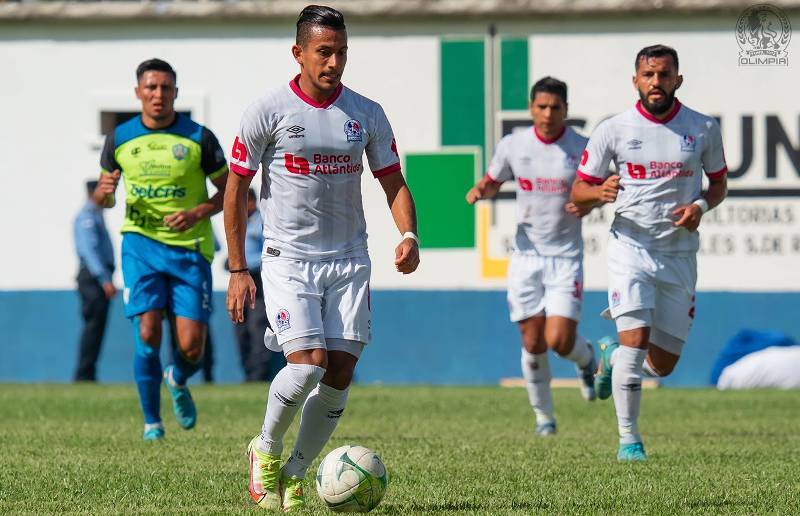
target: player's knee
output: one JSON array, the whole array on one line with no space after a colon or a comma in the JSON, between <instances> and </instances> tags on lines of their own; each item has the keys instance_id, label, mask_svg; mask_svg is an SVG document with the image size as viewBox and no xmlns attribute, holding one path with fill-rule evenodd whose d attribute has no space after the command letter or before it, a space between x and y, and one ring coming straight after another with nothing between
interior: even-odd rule
<instances>
[{"instance_id":1,"label":"player's knee","mask_svg":"<svg viewBox=\"0 0 800 516\"><path fill-rule=\"evenodd\" d=\"M548 340L548 346L559 355L563 357L569 355L572 350L574 343L574 336L571 340L568 335L562 334L554 334Z\"/></svg>"},{"instance_id":2,"label":"player's knee","mask_svg":"<svg viewBox=\"0 0 800 516\"><path fill-rule=\"evenodd\" d=\"M672 373L676 365L677 360L666 359L660 358L653 359L652 357L648 357L647 361L650 368L658 377L665 377Z\"/></svg>"},{"instance_id":3,"label":"player's knee","mask_svg":"<svg viewBox=\"0 0 800 516\"><path fill-rule=\"evenodd\" d=\"M323 376L322 383L338 390L342 390L347 389L352 381L353 375L354 373L352 369L346 368L328 368Z\"/></svg>"},{"instance_id":4,"label":"player's knee","mask_svg":"<svg viewBox=\"0 0 800 516\"><path fill-rule=\"evenodd\" d=\"M182 353L189 362L196 363L202 359L203 355L203 347L201 343L197 343L196 345L192 345L186 349L182 350Z\"/></svg>"},{"instance_id":5,"label":"player's knee","mask_svg":"<svg viewBox=\"0 0 800 516\"><path fill-rule=\"evenodd\" d=\"M141 341L150 346L155 347L159 346L161 338L161 329L159 325L152 324L145 321L140 322L138 330Z\"/></svg>"}]
</instances>

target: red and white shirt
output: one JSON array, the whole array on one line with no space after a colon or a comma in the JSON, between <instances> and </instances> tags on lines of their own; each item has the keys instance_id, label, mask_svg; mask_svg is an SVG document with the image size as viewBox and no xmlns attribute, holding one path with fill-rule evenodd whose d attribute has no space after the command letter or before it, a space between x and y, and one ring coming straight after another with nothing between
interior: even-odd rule
<instances>
[{"instance_id":1,"label":"red and white shirt","mask_svg":"<svg viewBox=\"0 0 800 516\"><path fill-rule=\"evenodd\" d=\"M262 165L262 185L260 209L264 226L265 246L269 255L312 261L367 255L367 238L361 191L362 156L366 152L371 172L376 178L400 171L400 164L391 127L380 105L340 85L332 97L320 105L300 91L297 75L290 83L263 96L246 109L232 151L231 172L250 177Z\"/></svg>"},{"instance_id":2,"label":"red and white shirt","mask_svg":"<svg viewBox=\"0 0 800 516\"><path fill-rule=\"evenodd\" d=\"M517 202L517 229L514 249L520 252L545 256L577 257L582 255L583 247L580 219L565 210L578 163L588 140L567 127L553 140L544 139L533 126L513 132L500 139L487 172L488 177L496 182L504 182L516 178Z\"/></svg>"},{"instance_id":3,"label":"red and white shirt","mask_svg":"<svg viewBox=\"0 0 800 516\"><path fill-rule=\"evenodd\" d=\"M710 178L720 177L727 173L719 124L712 118L684 106L676 99L673 109L662 121L645 112L638 101L635 107L600 123L591 136L577 172L580 179L593 184L601 184L609 175L609 164L613 159L620 177L621 188L615 203L615 218L610 229L621 241L653 251L674 254L695 253L699 247L699 234L674 225L677 219L672 213L677 206L690 203L701 196L703 171Z\"/></svg>"}]
</instances>

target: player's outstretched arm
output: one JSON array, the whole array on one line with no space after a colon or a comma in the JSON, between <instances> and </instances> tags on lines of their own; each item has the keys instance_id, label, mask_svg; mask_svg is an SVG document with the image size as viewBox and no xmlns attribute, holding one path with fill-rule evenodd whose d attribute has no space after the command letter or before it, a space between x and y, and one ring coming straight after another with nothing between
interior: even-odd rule
<instances>
[{"instance_id":1,"label":"player's outstretched arm","mask_svg":"<svg viewBox=\"0 0 800 516\"><path fill-rule=\"evenodd\" d=\"M396 248L396 254L395 265L398 271L404 274L409 274L416 270L420 261L418 241L410 236L405 237L409 232L416 237L417 231L417 222L414 202L410 191L400 171L378 178L386 195L388 204L397 228L404 237L400 244Z\"/></svg>"},{"instance_id":2,"label":"player's outstretched arm","mask_svg":"<svg viewBox=\"0 0 800 516\"><path fill-rule=\"evenodd\" d=\"M490 199L496 196L500 189L503 183L493 180L490 176L486 175L467 192L466 197L466 201L471 205L480 200Z\"/></svg>"},{"instance_id":3,"label":"player's outstretched arm","mask_svg":"<svg viewBox=\"0 0 800 516\"><path fill-rule=\"evenodd\" d=\"M709 178L709 188L701 197L692 203L678 206L672 213L677 219L674 225L686 228L690 232L696 231L705 212L717 206L724 200L727 195L727 179L725 174L717 178Z\"/></svg>"},{"instance_id":4,"label":"player's outstretched arm","mask_svg":"<svg viewBox=\"0 0 800 516\"><path fill-rule=\"evenodd\" d=\"M247 220L247 193L253 176L246 177L232 172L227 178L227 185L224 191L224 201L223 205L225 233L228 250L228 259L230 274L226 304L227 310L231 319L235 323L240 323L244 321L244 308L247 304L251 309L255 308L256 287L248 269L245 256L244 248Z\"/></svg>"}]
</instances>

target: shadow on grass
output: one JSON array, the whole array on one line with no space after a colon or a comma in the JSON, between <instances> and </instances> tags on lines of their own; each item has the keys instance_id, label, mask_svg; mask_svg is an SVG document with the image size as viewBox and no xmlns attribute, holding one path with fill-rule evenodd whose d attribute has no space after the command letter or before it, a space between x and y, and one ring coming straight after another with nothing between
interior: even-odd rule
<instances>
[{"instance_id":1,"label":"shadow on grass","mask_svg":"<svg viewBox=\"0 0 800 516\"><path fill-rule=\"evenodd\" d=\"M414 512L437 512L441 511L445 512L449 511L453 512L474 511L488 511L499 509L487 503L478 503L470 501L442 501L425 503L413 502L409 504L389 504L380 506L381 512L388 514L408 514ZM518 502L514 501L506 509L527 511L547 509L551 505L546 503Z\"/></svg>"}]
</instances>

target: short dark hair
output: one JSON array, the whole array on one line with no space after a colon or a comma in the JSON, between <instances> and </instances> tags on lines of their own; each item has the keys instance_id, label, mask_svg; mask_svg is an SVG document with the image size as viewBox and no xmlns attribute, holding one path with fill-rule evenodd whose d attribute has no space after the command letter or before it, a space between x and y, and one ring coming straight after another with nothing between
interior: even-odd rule
<instances>
[{"instance_id":1,"label":"short dark hair","mask_svg":"<svg viewBox=\"0 0 800 516\"><path fill-rule=\"evenodd\" d=\"M157 58L151 58L140 63L136 70L136 75L137 83L140 81L145 72L150 71L156 71L165 72L171 74L173 78L173 81L177 82L176 73L169 63Z\"/></svg>"},{"instance_id":2,"label":"short dark hair","mask_svg":"<svg viewBox=\"0 0 800 516\"><path fill-rule=\"evenodd\" d=\"M85 184L87 191L88 196L92 196L96 188L97 188L98 182L97 180L87 180Z\"/></svg>"},{"instance_id":3,"label":"short dark hair","mask_svg":"<svg viewBox=\"0 0 800 516\"><path fill-rule=\"evenodd\" d=\"M337 10L327 6L315 5L307 5L301 12L297 21L296 44L303 46L307 43L310 38L311 28L315 26L323 26L337 31L346 30L343 14Z\"/></svg>"},{"instance_id":4,"label":"short dark hair","mask_svg":"<svg viewBox=\"0 0 800 516\"><path fill-rule=\"evenodd\" d=\"M668 55L672 57L676 70L679 69L679 65L678 54L674 48L662 44L650 45L652 46L645 47L638 52L635 61L635 70L638 70L640 61L643 59L647 60L651 58L656 58L666 56Z\"/></svg>"},{"instance_id":5,"label":"short dark hair","mask_svg":"<svg viewBox=\"0 0 800 516\"><path fill-rule=\"evenodd\" d=\"M539 80L532 86L530 94L530 100L533 101L537 93L541 92L554 94L559 96L566 105L567 103L567 87L566 83L553 77L548 76Z\"/></svg>"}]
</instances>

